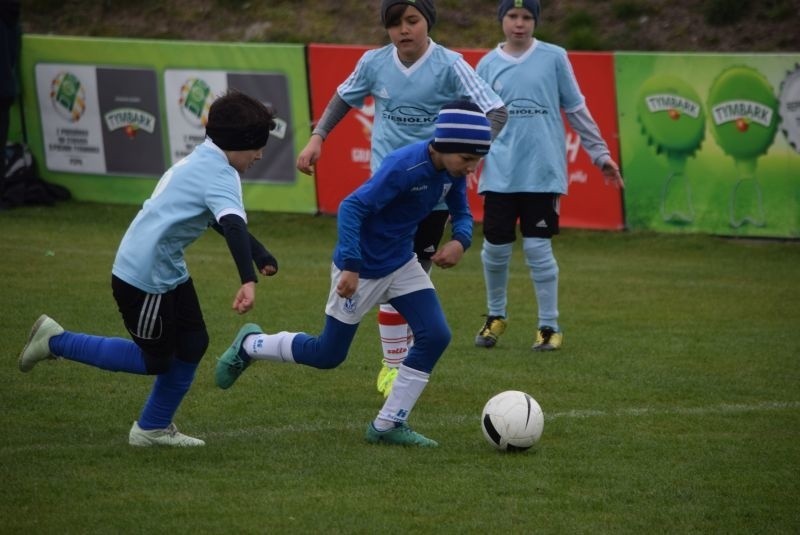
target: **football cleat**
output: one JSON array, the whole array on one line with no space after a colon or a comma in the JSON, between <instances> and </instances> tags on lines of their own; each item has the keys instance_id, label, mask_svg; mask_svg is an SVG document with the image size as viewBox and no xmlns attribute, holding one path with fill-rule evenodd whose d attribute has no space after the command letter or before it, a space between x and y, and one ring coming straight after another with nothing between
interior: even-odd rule
<instances>
[{"instance_id":1,"label":"football cleat","mask_svg":"<svg viewBox=\"0 0 800 535\"><path fill-rule=\"evenodd\" d=\"M506 319L502 316L493 316L489 315L487 318L483 326L480 330L475 339L475 346L482 347L491 348L495 346L500 335L504 334L507 324Z\"/></svg>"},{"instance_id":2,"label":"football cleat","mask_svg":"<svg viewBox=\"0 0 800 535\"><path fill-rule=\"evenodd\" d=\"M390 368L384 364L378 376L376 384L378 392L382 393L385 399L387 398L391 392L394 382L398 374L398 368Z\"/></svg>"},{"instance_id":3,"label":"football cleat","mask_svg":"<svg viewBox=\"0 0 800 535\"><path fill-rule=\"evenodd\" d=\"M18 366L21 372L29 372L38 362L49 359L56 359L58 358L50 352L49 342L51 338L64 332L64 329L54 320L48 316L43 314L36 321L32 327L28 340L18 358Z\"/></svg>"},{"instance_id":4,"label":"football cleat","mask_svg":"<svg viewBox=\"0 0 800 535\"><path fill-rule=\"evenodd\" d=\"M554 329L548 326L544 326L538 329L535 342L531 349L534 351L551 351L560 349L563 341L563 333L555 331Z\"/></svg>"},{"instance_id":5,"label":"football cleat","mask_svg":"<svg viewBox=\"0 0 800 535\"><path fill-rule=\"evenodd\" d=\"M389 430L384 431L380 431L376 429L373 423L370 423L367 429L365 438L367 442L374 444L383 444L407 446L430 447L438 447L438 443L414 431L405 423L399 423Z\"/></svg>"},{"instance_id":6,"label":"football cleat","mask_svg":"<svg viewBox=\"0 0 800 535\"><path fill-rule=\"evenodd\" d=\"M142 430L135 420L129 434L129 445L139 447L161 446L182 447L188 447L205 446L205 441L180 433L173 422L166 429Z\"/></svg>"},{"instance_id":7,"label":"football cleat","mask_svg":"<svg viewBox=\"0 0 800 535\"><path fill-rule=\"evenodd\" d=\"M242 357L242 344L245 338L252 334L260 334L264 331L257 325L252 323L248 323L241 327L234 340L227 350L219 357L215 370L215 383L219 388L224 389L230 388L244 371L252 362L250 358L246 356Z\"/></svg>"}]
</instances>

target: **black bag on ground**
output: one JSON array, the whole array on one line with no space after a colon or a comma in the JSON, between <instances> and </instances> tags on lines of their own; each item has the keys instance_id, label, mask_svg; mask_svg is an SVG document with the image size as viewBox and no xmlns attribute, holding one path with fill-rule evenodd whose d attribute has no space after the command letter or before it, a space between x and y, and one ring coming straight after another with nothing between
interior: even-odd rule
<instances>
[{"instance_id":1,"label":"black bag on ground","mask_svg":"<svg viewBox=\"0 0 800 535\"><path fill-rule=\"evenodd\" d=\"M21 143L8 143L5 148L6 164L5 175L0 183L0 207L9 208L24 205L42 204L51 205L58 201L71 199L71 192L63 186L47 182L39 177L36 168L36 163L28 147Z\"/></svg>"}]
</instances>

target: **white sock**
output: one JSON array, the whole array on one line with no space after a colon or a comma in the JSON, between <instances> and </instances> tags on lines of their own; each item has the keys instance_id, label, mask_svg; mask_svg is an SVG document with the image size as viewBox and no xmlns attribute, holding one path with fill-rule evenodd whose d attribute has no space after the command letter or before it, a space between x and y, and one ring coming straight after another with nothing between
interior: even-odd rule
<instances>
[{"instance_id":1,"label":"white sock","mask_svg":"<svg viewBox=\"0 0 800 535\"><path fill-rule=\"evenodd\" d=\"M404 365L400 365L397 377L390 393L373 424L377 430L384 431L392 428L398 423L405 422L428 382L430 374L410 368Z\"/></svg>"},{"instance_id":2,"label":"white sock","mask_svg":"<svg viewBox=\"0 0 800 535\"><path fill-rule=\"evenodd\" d=\"M291 348L293 339L299 333L292 333L283 331L275 334L253 334L245 337L242 346L247 354L253 359L260 360L266 360L276 362L294 362L294 360Z\"/></svg>"},{"instance_id":3,"label":"white sock","mask_svg":"<svg viewBox=\"0 0 800 535\"><path fill-rule=\"evenodd\" d=\"M383 352L383 363L390 368L397 368L404 360L408 352L409 347L408 343L409 327L403 318L391 305L385 304L380 306L378 316L379 330Z\"/></svg>"}]
</instances>

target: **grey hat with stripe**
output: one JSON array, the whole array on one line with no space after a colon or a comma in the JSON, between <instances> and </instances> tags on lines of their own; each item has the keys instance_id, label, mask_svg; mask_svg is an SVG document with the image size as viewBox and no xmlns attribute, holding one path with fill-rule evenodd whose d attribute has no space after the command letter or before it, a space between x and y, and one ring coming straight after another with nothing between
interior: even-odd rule
<instances>
[{"instance_id":1,"label":"grey hat with stripe","mask_svg":"<svg viewBox=\"0 0 800 535\"><path fill-rule=\"evenodd\" d=\"M491 125L484 112L474 103L467 101L454 101L443 106L439 112L435 126L434 139L432 145L435 150L442 153L465 153L483 155L488 153L491 143Z\"/></svg>"}]
</instances>

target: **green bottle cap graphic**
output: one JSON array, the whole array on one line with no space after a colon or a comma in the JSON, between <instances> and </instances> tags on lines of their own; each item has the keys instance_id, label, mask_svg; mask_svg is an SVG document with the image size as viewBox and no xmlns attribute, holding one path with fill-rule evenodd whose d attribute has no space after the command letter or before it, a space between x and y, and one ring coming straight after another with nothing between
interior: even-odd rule
<instances>
[{"instance_id":1,"label":"green bottle cap graphic","mask_svg":"<svg viewBox=\"0 0 800 535\"><path fill-rule=\"evenodd\" d=\"M699 96L690 85L678 77L670 75L658 75L650 78L642 84L637 102L637 112L639 121L642 127L642 132L648 139L648 143L654 146L657 153L665 153L672 166L682 167L688 157L693 155L700 147L705 135L705 112Z\"/></svg>"},{"instance_id":2,"label":"green bottle cap graphic","mask_svg":"<svg viewBox=\"0 0 800 535\"><path fill-rule=\"evenodd\" d=\"M661 216L666 223L686 224L694 222L694 213L690 180L685 174L686 159L695 154L703 142L705 135L705 113L700 97L692 87L679 77L664 74L651 77L642 84L637 101L637 116L642 128L642 133L658 154L665 154L670 171L664 180L661 196Z\"/></svg>"},{"instance_id":3,"label":"green bottle cap graphic","mask_svg":"<svg viewBox=\"0 0 800 535\"><path fill-rule=\"evenodd\" d=\"M745 171L753 172L755 168L755 159L766 153L773 142L779 121L778 102L771 85L761 73L752 68L744 66L733 66L722 72L713 83L710 89L707 102L712 131L717 143L723 151L737 161L737 166L743 166Z\"/></svg>"},{"instance_id":4,"label":"green bottle cap graphic","mask_svg":"<svg viewBox=\"0 0 800 535\"><path fill-rule=\"evenodd\" d=\"M781 84L780 96L779 101L780 101L781 129L787 141L796 152L800 153L800 64L795 64L794 69L788 72Z\"/></svg>"},{"instance_id":5,"label":"green bottle cap graphic","mask_svg":"<svg viewBox=\"0 0 800 535\"><path fill-rule=\"evenodd\" d=\"M733 66L722 71L711 85L707 102L712 131L717 143L723 151L734 159L738 175L731 192L729 207L731 227L736 228L748 223L758 226L766 226L762 189L755 174L757 158L765 154L774 141L780 118L778 112L779 103L770 84L764 76L754 68L743 66Z\"/></svg>"}]
</instances>

